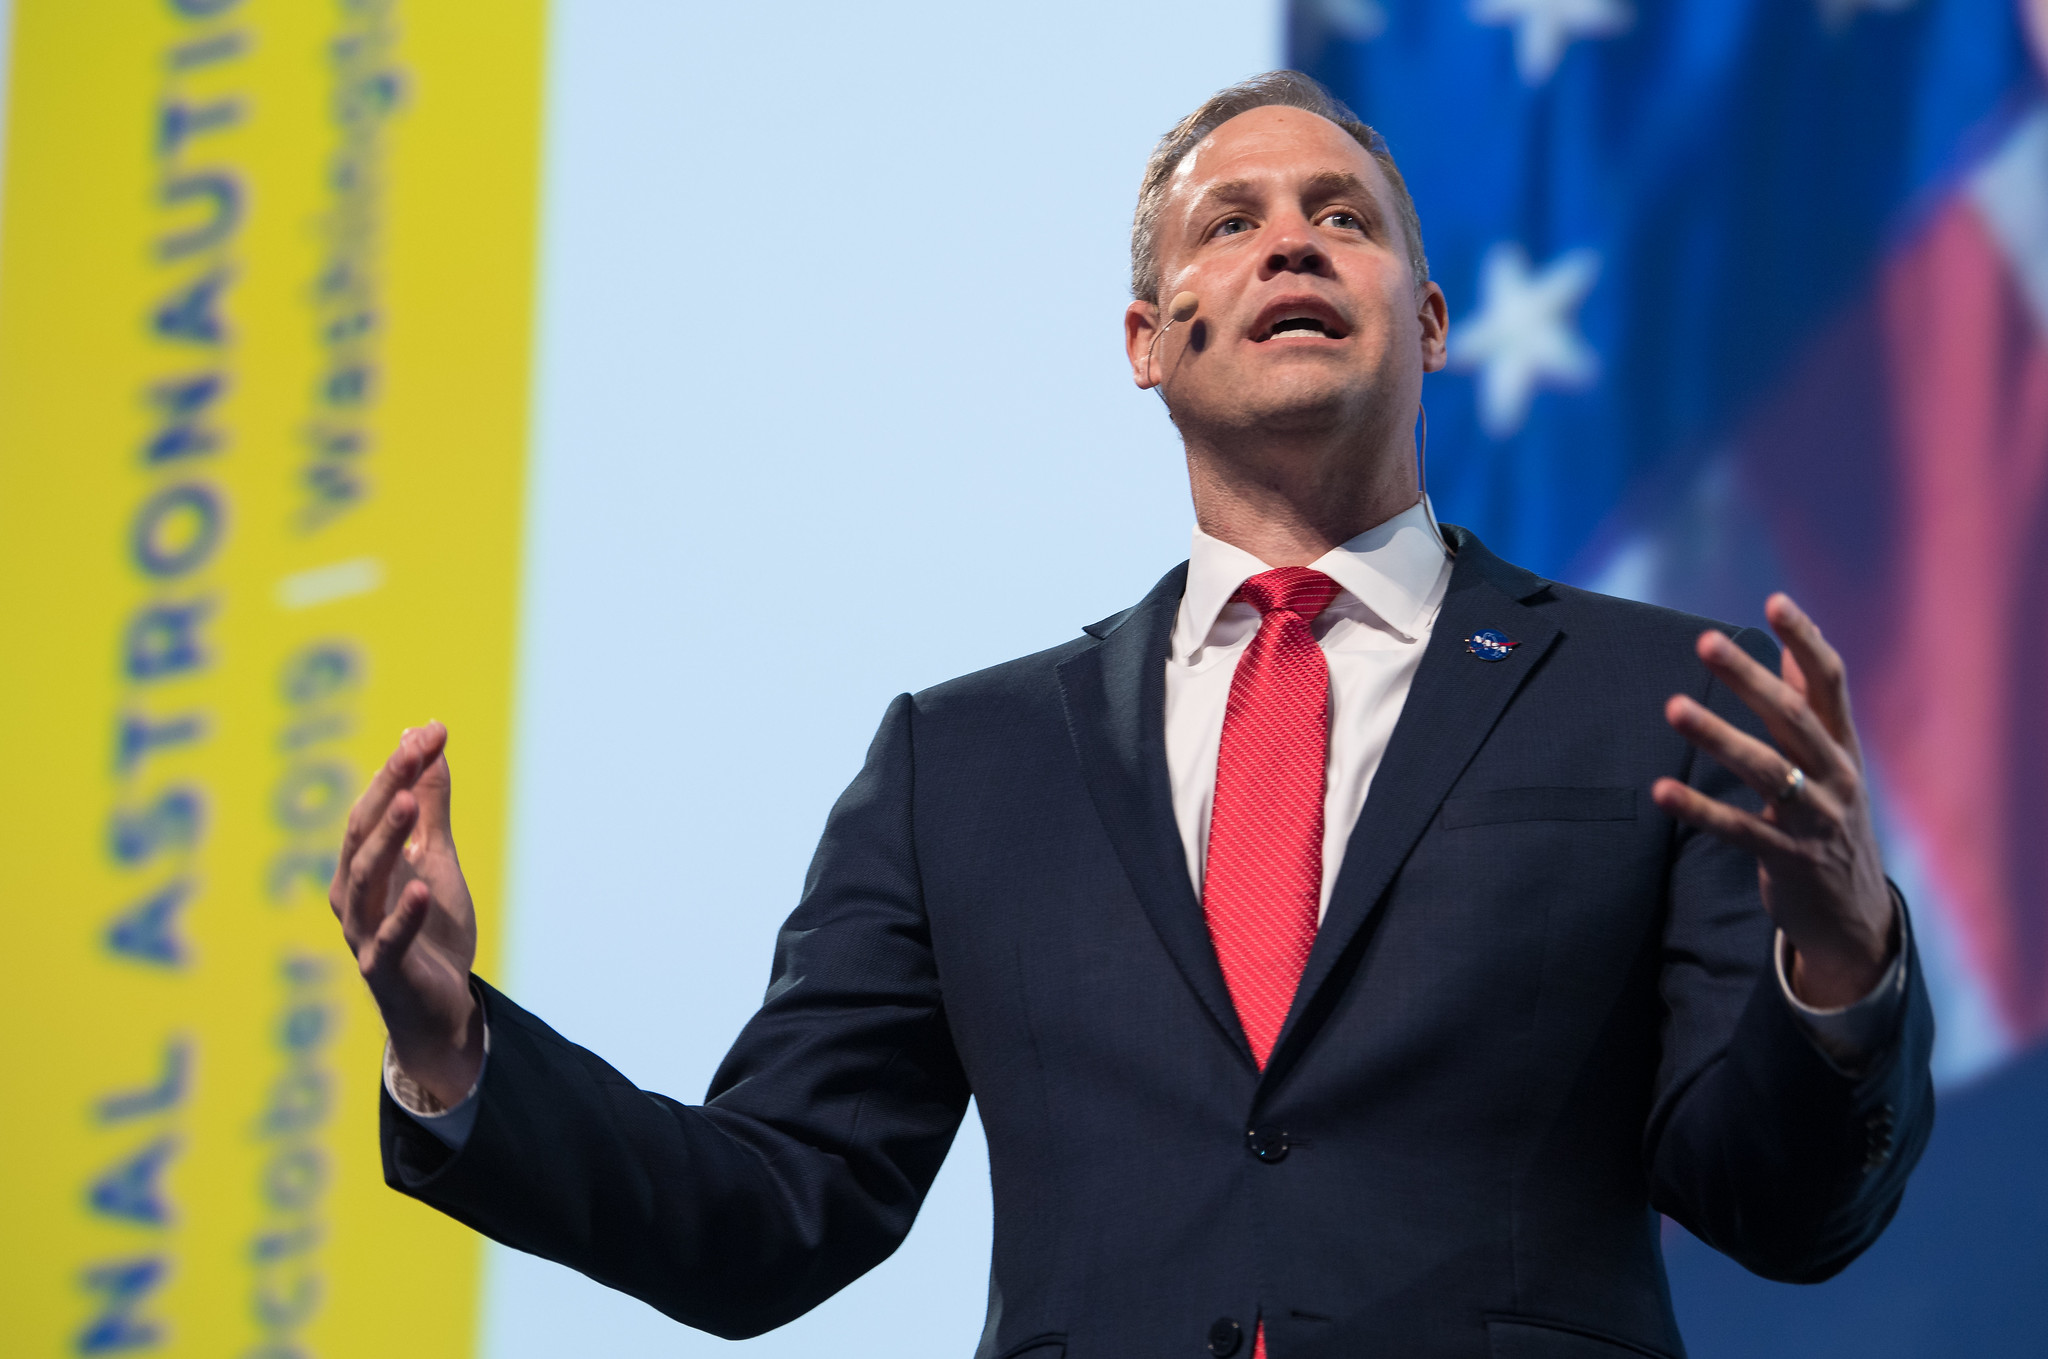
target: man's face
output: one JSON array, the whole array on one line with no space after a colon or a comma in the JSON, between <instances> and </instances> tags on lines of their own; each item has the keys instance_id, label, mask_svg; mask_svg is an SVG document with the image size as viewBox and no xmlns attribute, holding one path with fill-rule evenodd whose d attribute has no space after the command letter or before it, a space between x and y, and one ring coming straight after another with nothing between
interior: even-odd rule
<instances>
[{"instance_id":1,"label":"man's face","mask_svg":"<svg viewBox=\"0 0 2048 1359\"><path fill-rule=\"evenodd\" d=\"M1133 302L1126 313L1127 350L1139 387L1162 384L1177 418L1209 428L1305 434L1345 428L1373 431L1413 420L1423 373L1444 365L1444 302L1435 284L1416 287L1390 187L1369 154L1343 128L1304 110L1275 106L1251 110L1224 123L1183 160L1170 181L1157 235L1162 301L1191 290L1200 300L1194 321L1177 325L1152 352L1163 308L1148 301Z\"/></svg>"}]
</instances>

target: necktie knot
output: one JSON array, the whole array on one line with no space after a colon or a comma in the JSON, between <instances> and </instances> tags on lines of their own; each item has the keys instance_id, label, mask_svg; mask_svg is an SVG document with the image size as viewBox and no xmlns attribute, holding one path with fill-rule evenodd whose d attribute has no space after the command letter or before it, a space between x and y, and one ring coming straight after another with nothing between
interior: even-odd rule
<instances>
[{"instance_id":1,"label":"necktie knot","mask_svg":"<svg viewBox=\"0 0 2048 1359\"><path fill-rule=\"evenodd\" d=\"M1332 602L1340 588L1334 580L1325 574L1307 567L1289 567L1273 569L1247 579L1235 594L1235 599L1252 604L1263 616L1278 611L1295 614L1304 623L1311 623Z\"/></svg>"}]
</instances>

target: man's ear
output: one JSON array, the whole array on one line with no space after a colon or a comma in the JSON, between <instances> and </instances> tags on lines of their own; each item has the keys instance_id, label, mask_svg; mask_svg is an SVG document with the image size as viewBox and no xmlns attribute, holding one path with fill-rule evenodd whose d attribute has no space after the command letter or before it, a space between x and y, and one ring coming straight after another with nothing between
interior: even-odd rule
<instances>
[{"instance_id":1,"label":"man's ear","mask_svg":"<svg viewBox=\"0 0 2048 1359\"><path fill-rule=\"evenodd\" d=\"M1159 307L1155 302L1139 299L1128 304L1124 317L1126 349L1135 385L1141 389L1149 389L1157 385L1157 377L1151 363L1152 353L1161 323Z\"/></svg>"},{"instance_id":2,"label":"man's ear","mask_svg":"<svg viewBox=\"0 0 2048 1359\"><path fill-rule=\"evenodd\" d=\"M1421 285L1417 294L1424 371L1431 373L1441 370L1447 362L1447 303L1441 288L1433 281Z\"/></svg>"}]
</instances>

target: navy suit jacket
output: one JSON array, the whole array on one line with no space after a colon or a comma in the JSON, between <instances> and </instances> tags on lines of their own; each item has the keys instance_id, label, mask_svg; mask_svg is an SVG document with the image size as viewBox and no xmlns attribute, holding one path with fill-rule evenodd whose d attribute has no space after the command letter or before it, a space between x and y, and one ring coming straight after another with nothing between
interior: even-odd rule
<instances>
[{"instance_id":1,"label":"navy suit jacket","mask_svg":"<svg viewBox=\"0 0 2048 1359\"><path fill-rule=\"evenodd\" d=\"M1659 814L1647 790L1663 774L1740 803L1750 795L1666 726L1663 701L1683 691L1752 731L1758 725L1695 658L1699 619L1545 582L1454 530L1460 550L1440 617L1356 828L1285 1029L1263 1073L1240 1030L1190 881L1170 802L1163 733L1164 668L1185 568L1074 642L893 701L860 773L831 813L799 904L779 936L769 990L697 1107L645 1092L491 988L481 988L494 1040L471 1138L453 1153L385 1099L382 1133L388 1182L507 1244L566 1263L693 1326L736 1338L795 1318L889 1255L906 1234L973 1095L986 1129L996 1211L989 1313L980 1359L1125 1359L1243 1353L1262 1319L1273 1359L1370 1356L1556 1359L1682 1354L1661 1265L1660 1210L1758 1273L1780 1280L1826 1279L1870 1245L1891 1216L1931 1125L1931 1015L1916 965L1893 1031L1860 1074L1838 1071L1800 1026L1774 979L1754 860ZM1503 661L1480 660L1462 640L1488 627L1519 643ZM1768 661L1770 640L1748 630L1736 639Z\"/></svg>"}]
</instances>

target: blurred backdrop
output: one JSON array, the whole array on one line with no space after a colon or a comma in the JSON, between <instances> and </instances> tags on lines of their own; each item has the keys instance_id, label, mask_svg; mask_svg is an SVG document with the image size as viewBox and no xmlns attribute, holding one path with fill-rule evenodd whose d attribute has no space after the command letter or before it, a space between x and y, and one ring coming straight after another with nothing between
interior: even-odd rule
<instances>
[{"instance_id":1,"label":"blurred backdrop","mask_svg":"<svg viewBox=\"0 0 2048 1359\"><path fill-rule=\"evenodd\" d=\"M2030 1282L2047 1262L2048 1185L2033 1156L2048 1066L2030 1053L2048 1029L2048 917L2038 856L2048 821L2048 666L2039 640L2048 633L2048 110L2037 60L2048 7L2000 0L1758 0L1475 0L1461 7L1374 0L1298 0L1289 15L1289 60L1327 81L1387 136L1406 171L1451 311L1451 371L1430 381L1431 481L1438 510L1537 572L1734 621L1759 623L1767 592L1789 588L1822 622L1848 662L1890 866L1910 901L1940 1020L1935 1073L1944 1093L1934 1142L1889 1235L1834 1283L1804 1290L1760 1283L1669 1227L1674 1296L1696 1353L1707 1355L2014 1355L2039 1352L2048 1306Z\"/></svg>"},{"instance_id":2,"label":"blurred backdrop","mask_svg":"<svg viewBox=\"0 0 2048 1359\"><path fill-rule=\"evenodd\" d=\"M1940 1013L1941 1126L1890 1235L1836 1282L1804 1290L1760 1283L1668 1228L1675 1300L1697 1356L2026 1355L2048 1331L2048 1174L2032 1151L2048 1107L2048 921L2033 850L2048 821L2048 665L2048 107L2016 0L1383 0L977 7L348 0L128 0L118 7L12 0L0 248L0 604L14 650L0 670L0 888L29 964L0 998L10 1115L0 1127L0 1347L11 1353L685 1355L731 1349L549 1264L490 1248L381 1188L374 1155L375 1026L317 890L345 796L407 722L449 720L464 863L478 883L487 974L644 1085L694 1098L754 1004L817 832L891 696L1057 641L1133 600L1185 552L1190 513L1175 440L1155 399L1131 387L1119 353L1130 204L1151 141L1215 87L1284 62L1320 76L1386 134L1409 179L1453 320L1453 369L1428 381L1430 479L1438 511L1539 573L1751 623L1768 589L1792 588L1848 652L1895 872L1912 902ZM909 1242L881 1269L746 1354L960 1356L982 1325L989 1231L985 1154L970 1118Z\"/></svg>"}]
</instances>

